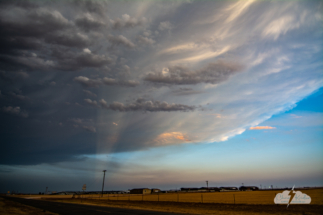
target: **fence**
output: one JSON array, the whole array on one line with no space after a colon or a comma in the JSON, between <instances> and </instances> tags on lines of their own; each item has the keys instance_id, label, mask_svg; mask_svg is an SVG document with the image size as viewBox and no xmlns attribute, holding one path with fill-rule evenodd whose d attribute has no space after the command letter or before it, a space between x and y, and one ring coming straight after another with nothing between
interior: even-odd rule
<instances>
[{"instance_id":1,"label":"fence","mask_svg":"<svg viewBox=\"0 0 323 215\"><path fill-rule=\"evenodd\" d=\"M184 193L180 192L176 193L168 193L148 194L144 195L136 194L104 194L103 196L100 194L75 195L74 198L93 199L97 199L111 201L143 201L166 202L176 202L199 203L212 203L235 204L274 204L274 199L277 193L281 192L276 190L277 191L258 191L236 192L230 192L190 193ZM311 204L323 204L323 189L316 189L314 190L307 190L302 192L309 195L312 200Z\"/></svg>"}]
</instances>

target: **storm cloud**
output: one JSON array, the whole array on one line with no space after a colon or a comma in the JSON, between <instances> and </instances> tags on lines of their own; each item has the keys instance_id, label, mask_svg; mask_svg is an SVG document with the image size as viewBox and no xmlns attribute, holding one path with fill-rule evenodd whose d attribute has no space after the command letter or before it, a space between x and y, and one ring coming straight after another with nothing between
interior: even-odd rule
<instances>
[{"instance_id":1,"label":"storm cloud","mask_svg":"<svg viewBox=\"0 0 323 215\"><path fill-rule=\"evenodd\" d=\"M108 24L103 21L99 19L97 19L89 13L87 13L83 15L85 16L80 17L75 20L75 25L83 30L87 32L92 31L100 31L102 28L107 27Z\"/></svg>"},{"instance_id":2,"label":"storm cloud","mask_svg":"<svg viewBox=\"0 0 323 215\"><path fill-rule=\"evenodd\" d=\"M74 78L74 81L80 83L82 86L87 87L97 87L101 85L114 86L119 86L134 87L140 84L139 83L139 82L132 80L119 80L111 78L103 77L105 78L91 79L83 76L79 76Z\"/></svg>"},{"instance_id":3,"label":"storm cloud","mask_svg":"<svg viewBox=\"0 0 323 215\"><path fill-rule=\"evenodd\" d=\"M17 106L17 107L8 106L6 107L5 105L3 108L2 106L2 110L5 114L6 113L19 116L25 118L27 118L29 116L27 112L22 110L21 109L21 108Z\"/></svg>"},{"instance_id":4,"label":"storm cloud","mask_svg":"<svg viewBox=\"0 0 323 215\"><path fill-rule=\"evenodd\" d=\"M132 43L132 42L122 35L116 36L110 35L109 34L108 39L113 45L123 45L129 48L134 48L135 46L136 45Z\"/></svg>"},{"instance_id":5,"label":"storm cloud","mask_svg":"<svg viewBox=\"0 0 323 215\"><path fill-rule=\"evenodd\" d=\"M322 63L320 57L322 53L322 4L317 2L253 1L155 1L148 2L98 1L1 1L0 6L0 88L1 141L5 148L0 152L1 164L35 164L74 161L85 155L121 152L132 152L150 148L181 144L220 142L241 134L250 127L255 127L272 116L293 107L301 100L323 86L321 75ZM201 111L201 106L210 111Z\"/></svg>"},{"instance_id":6,"label":"storm cloud","mask_svg":"<svg viewBox=\"0 0 323 215\"><path fill-rule=\"evenodd\" d=\"M137 18L131 17L127 14L123 14L121 19L119 18L117 18L114 20L111 19L110 22L113 29L116 29L129 28L143 25L147 21L145 17L143 17L139 19Z\"/></svg>"},{"instance_id":7,"label":"storm cloud","mask_svg":"<svg viewBox=\"0 0 323 215\"><path fill-rule=\"evenodd\" d=\"M238 64L234 63L230 63L221 60L210 64L202 69L193 71L188 68L184 66L175 66L169 67L167 71L165 72L150 73L143 79L149 82L156 83L175 85L192 85L202 83L206 83L215 84L220 83L229 79L229 77L242 70L242 66Z\"/></svg>"},{"instance_id":8,"label":"storm cloud","mask_svg":"<svg viewBox=\"0 0 323 215\"><path fill-rule=\"evenodd\" d=\"M196 106L192 106L180 104L173 104L175 103L170 104L164 101L165 102L155 101L148 101L142 98L138 98L138 99L134 101L135 102L129 104L125 104L118 102L114 102L110 104L106 104L108 103L103 99L102 98L99 102L103 108L115 111L126 112L132 111L153 112L163 112L180 111L185 112L189 111L193 111L197 109Z\"/></svg>"}]
</instances>

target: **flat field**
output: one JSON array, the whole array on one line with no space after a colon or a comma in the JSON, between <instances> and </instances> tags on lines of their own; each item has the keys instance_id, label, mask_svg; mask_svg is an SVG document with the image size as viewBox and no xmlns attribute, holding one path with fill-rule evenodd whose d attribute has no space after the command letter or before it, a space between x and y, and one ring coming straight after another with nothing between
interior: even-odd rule
<instances>
[{"instance_id":1,"label":"flat field","mask_svg":"<svg viewBox=\"0 0 323 215\"><path fill-rule=\"evenodd\" d=\"M46 200L49 200L70 203L96 205L102 206L149 210L158 211L179 213L188 214L219 214L223 215L236 214L234 215L259 214L265 215L274 214L285 214L314 215L323 214L323 189L314 189L310 190L301 190L301 192L310 196L312 200L310 205L290 205L287 209L286 205L275 205L274 200L275 194L283 191L262 191L240 192L227 192L205 193L172 193L144 195L127 195L123 194L115 195L104 195L102 198L101 195L89 195L79 196L75 198L64 196L66 198L60 198L60 196L52 196Z\"/></svg>"},{"instance_id":2,"label":"flat field","mask_svg":"<svg viewBox=\"0 0 323 215\"><path fill-rule=\"evenodd\" d=\"M100 195L84 195L76 196L76 198L98 199L116 201L122 201L120 200L129 201L139 201L174 202L199 203L211 203L234 204L242 204L265 205L273 205L276 194L284 191L282 190L274 190L272 191L256 191L234 192L221 192L199 193L172 193L150 194L145 195L125 194L104 194L103 197ZM311 198L311 204L318 205L323 205L323 189L311 189L307 190L298 190L310 196ZM62 196L63 198L67 198L67 196ZM56 198L60 198L61 197L55 196ZM54 196L51 196L52 199Z\"/></svg>"},{"instance_id":3,"label":"flat field","mask_svg":"<svg viewBox=\"0 0 323 215\"><path fill-rule=\"evenodd\" d=\"M45 214L50 215L57 215L57 214L46 211L44 211L40 209L25 205L15 202L11 201L7 199L3 198L0 197L0 214L3 215L45 215Z\"/></svg>"}]
</instances>

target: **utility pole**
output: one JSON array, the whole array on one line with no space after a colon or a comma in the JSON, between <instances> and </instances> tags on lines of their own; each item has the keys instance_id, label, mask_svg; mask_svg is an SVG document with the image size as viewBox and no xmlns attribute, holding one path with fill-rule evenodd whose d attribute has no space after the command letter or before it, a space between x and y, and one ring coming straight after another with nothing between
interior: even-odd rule
<instances>
[{"instance_id":1,"label":"utility pole","mask_svg":"<svg viewBox=\"0 0 323 215\"><path fill-rule=\"evenodd\" d=\"M206 181L207 187L207 191L208 189L208 181Z\"/></svg>"},{"instance_id":2,"label":"utility pole","mask_svg":"<svg viewBox=\"0 0 323 215\"><path fill-rule=\"evenodd\" d=\"M47 193L48 187L46 187L45 195L47 195Z\"/></svg>"},{"instance_id":3,"label":"utility pole","mask_svg":"<svg viewBox=\"0 0 323 215\"><path fill-rule=\"evenodd\" d=\"M105 176L105 172L108 170L103 170L104 174L102 188L102 198L103 196L104 184Z\"/></svg>"}]
</instances>

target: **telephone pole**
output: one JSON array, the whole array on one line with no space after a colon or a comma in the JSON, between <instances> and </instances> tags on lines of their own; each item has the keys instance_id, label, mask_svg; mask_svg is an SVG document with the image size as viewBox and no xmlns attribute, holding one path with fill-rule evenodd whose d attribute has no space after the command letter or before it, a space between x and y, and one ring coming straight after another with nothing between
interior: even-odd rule
<instances>
[{"instance_id":1,"label":"telephone pole","mask_svg":"<svg viewBox=\"0 0 323 215\"><path fill-rule=\"evenodd\" d=\"M102 198L103 196L104 184L105 176L105 172L108 170L103 170L104 174L102 188Z\"/></svg>"},{"instance_id":2,"label":"telephone pole","mask_svg":"<svg viewBox=\"0 0 323 215\"><path fill-rule=\"evenodd\" d=\"M206 181L207 187L207 191L208 189L208 181Z\"/></svg>"}]
</instances>

